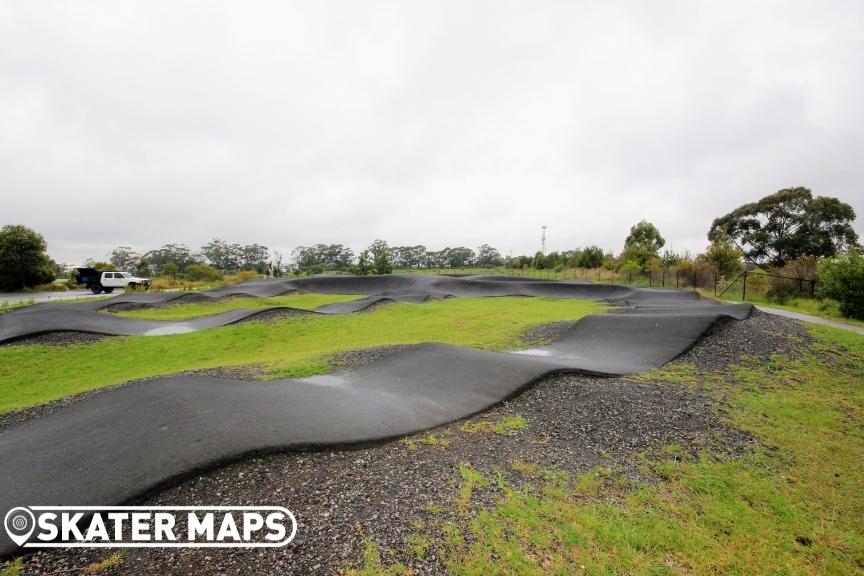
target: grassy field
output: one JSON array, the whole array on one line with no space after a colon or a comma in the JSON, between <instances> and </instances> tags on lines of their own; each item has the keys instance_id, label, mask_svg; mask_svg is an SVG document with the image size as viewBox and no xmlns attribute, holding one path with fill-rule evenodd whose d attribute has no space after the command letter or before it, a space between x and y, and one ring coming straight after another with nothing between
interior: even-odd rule
<instances>
[{"instance_id":1,"label":"grassy field","mask_svg":"<svg viewBox=\"0 0 864 576\"><path fill-rule=\"evenodd\" d=\"M58 347L38 345L0 347L0 412L31 406L72 394L134 379L188 370L224 366L261 365L267 376L304 376L328 371L330 367L326 357L335 352L383 345L439 342L497 350L519 347L521 333L531 326L561 320L572 320L605 310L604 305L588 301L542 298L459 298L421 304L392 304L367 313L338 316L318 316L291 318L273 322L252 322L186 334L163 336L110 338L93 344ZM175 312L182 315L181 305Z\"/></svg>"},{"instance_id":2,"label":"grassy field","mask_svg":"<svg viewBox=\"0 0 864 576\"><path fill-rule=\"evenodd\" d=\"M359 295L302 294L291 294L281 296L262 298L249 298L245 297L217 299L212 302L188 303L180 303L160 308L144 309L120 312L116 315L132 318L152 320L183 320L201 316L215 314L239 308L267 308L280 306L311 310L327 304L357 299L364 297Z\"/></svg>"},{"instance_id":3,"label":"grassy field","mask_svg":"<svg viewBox=\"0 0 864 576\"><path fill-rule=\"evenodd\" d=\"M830 574L864 574L864 384L864 336L820 326L812 326L818 344L805 357L775 357L761 364L749 360L721 372L697 375L692 365L680 364L646 374L641 378L658 383L701 387L727 405L726 421L758 438L755 450L733 459L706 451L694 459L674 445L645 457L644 468L657 482L632 481L609 469L601 467L581 476L571 476L552 469L522 468L529 477L526 485L515 487L496 474L483 474L464 462L455 472L454 502L463 504L480 488L496 491L495 504L457 522L435 522L406 539L406 550L442 558L453 575L538 574ZM368 540L362 566L351 574L405 574L402 566L386 562L387 554Z\"/></svg>"}]
</instances>

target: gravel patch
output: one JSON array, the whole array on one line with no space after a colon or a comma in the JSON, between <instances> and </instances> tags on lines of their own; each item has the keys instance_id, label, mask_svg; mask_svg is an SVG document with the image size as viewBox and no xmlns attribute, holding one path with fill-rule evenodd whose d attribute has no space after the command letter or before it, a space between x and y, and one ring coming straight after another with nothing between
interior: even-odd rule
<instances>
[{"instance_id":1,"label":"gravel patch","mask_svg":"<svg viewBox=\"0 0 864 576\"><path fill-rule=\"evenodd\" d=\"M222 300L245 298L254 298L254 296L243 294L234 294L222 297L216 297L208 296L203 293L197 293L191 292L178 298L169 301L157 303L125 302L121 302L109 305L101 309L101 311L113 313L146 309L159 309L168 308L183 304L187 304L209 302L214 302Z\"/></svg>"},{"instance_id":2,"label":"gravel patch","mask_svg":"<svg viewBox=\"0 0 864 576\"><path fill-rule=\"evenodd\" d=\"M330 364L341 369L355 369L375 361L381 360L397 352L412 347L407 345L390 345L336 353L328 356L326 358Z\"/></svg>"},{"instance_id":3,"label":"gravel patch","mask_svg":"<svg viewBox=\"0 0 864 576\"><path fill-rule=\"evenodd\" d=\"M579 321L576 320L572 321L564 321L545 324L532 327L528 329L521 334L521 341L526 348L538 347L546 345L562 336L565 332L574 326Z\"/></svg>"},{"instance_id":4,"label":"gravel patch","mask_svg":"<svg viewBox=\"0 0 864 576\"><path fill-rule=\"evenodd\" d=\"M32 335L2 344L2 346L25 346L34 345L57 346L63 347L75 345L85 345L95 343L113 336L108 335L76 331L56 331L40 334Z\"/></svg>"},{"instance_id":5,"label":"gravel patch","mask_svg":"<svg viewBox=\"0 0 864 576\"><path fill-rule=\"evenodd\" d=\"M263 322L274 321L287 318L292 318L304 316L317 315L314 311L300 309L286 308L272 308L265 309L261 312L233 323L237 324L256 321Z\"/></svg>"},{"instance_id":6,"label":"gravel patch","mask_svg":"<svg viewBox=\"0 0 864 576\"><path fill-rule=\"evenodd\" d=\"M721 370L747 356L767 358L774 354L781 354L794 356L809 348L814 339L804 324L788 318L764 313L755 309L747 319L739 321L728 319L717 323L696 345L676 359L677 363L685 362L694 364L699 372Z\"/></svg>"},{"instance_id":7,"label":"gravel patch","mask_svg":"<svg viewBox=\"0 0 864 576\"><path fill-rule=\"evenodd\" d=\"M599 465L611 467L632 478L643 478L637 455L673 442L691 454L706 448L723 457L734 458L752 448L755 440L723 423L724 407L708 393L671 384L565 374L548 377L520 395L468 421L493 423L509 416L522 416L529 426L510 435L467 431L461 421L431 431L437 441L425 442L426 434L355 449L277 454L255 457L213 470L139 502L148 505L283 505L294 512L299 522L298 536L290 547L270 550L127 550L120 574L333 574L352 565L362 555L363 537L372 538L383 549L396 549L397 559L411 567L414 574L443 574L447 570L432 556L423 563L400 552L416 520L455 518L454 498L458 490L457 464L466 461L485 474L500 466L510 481L519 484L526 479L508 465L516 460L577 473ZM796 322L755 312L749 320L721 324L676 362L694 363L698 373L716 370L747 356L766 358L774 353L798 353L811 342L807 331ZM63 570L105 558L106 551L39 551L26 562L24 575ZM349 366L379 358L400 347L388 347L337 356ZM490 503L495 493L487 491L472 502L475 507ZM442 506L441 513L428 510L427 502ZM562 328L540 329L541 338Z\"/></svg>"}]
</instances>

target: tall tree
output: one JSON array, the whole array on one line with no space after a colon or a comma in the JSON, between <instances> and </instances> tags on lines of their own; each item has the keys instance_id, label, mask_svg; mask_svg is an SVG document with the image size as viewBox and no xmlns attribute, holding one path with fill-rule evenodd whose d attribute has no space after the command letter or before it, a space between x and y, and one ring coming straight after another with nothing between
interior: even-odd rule
<instances>
[{"instance_id":1,"label":"tall tree","mask_svg":"<svg viewBox=\"0 0 864 576\"><path fill-rule=\"evenodd\" d=\"M604 253L603 249L595 245L591 245L581 250L579 255L578 264L579 267L588 268L599 268L603 263L605 253Z\"/></svg>"},{"instance_id":2,"label":"tall tree","mask_svg":"<svg viewBox=\"0 0 864 576\"><path fill-rule=\"evenodd\" d=\"M242 248L236 244L229 244L223 240L215 238L210 242L201 248L201 252L211 265L223 271L234 271L239 269L241 265L241 252Z\"/></svg>"},{"instance_id":3,"label":"tall tree","mask_svg":"<svg viewBox=\"0 0 864 576\"><path fill-rule=\"evenodd\" d=\"M460 247L448 248L444 248L447 252L447 266L451 268L457 268L472 265L475 257L474 251L470 248L459 246Z\"/></svg>"},{"instance_id":4,"label":"tall tree","mask_svg":"<svg viewBox=\"0 0 864 576\"><path fill-rule=\"evenodd\" d=\"M256 270L261 273L264 273L269 255L269 249L265 246L257 244L250 244L241 248L240 253L240 264L242 269L247 270Z\"/></svg>"},{"instance_id":5,"label":"tall tree","mask_svg":"<svg viewBox=\"0 0 864 576\"><path fill-rule=\"evenodd\" d=\"M42 235L23 225L5 225L0 230L0 290L14 290L21 289L52 281L56 275L58 266L46 254L47 245Z\"/></svg>"},{"instance_id":6,"label":"tall tree","mask_svg":"<svg viewBox=\"0 0 864 576\"><path fill-rule=\"evenodd\" d=\"M805 256L830 256L857 245L858 237L851 225L856 216L851 206L831 197L813 197L810 189L803 187L795 187L781 190L756 202L743 205L722 217L714 220L708 234L709 240L713 241L723 235L727 236L752 264L781 267L790 261Z\"/></svg>"},{"instance_id":7,"label":"tall tree","mask_svg":"<svg viewBox=\"0 0 864 576\"><path fill-rule=\"evenodd\" d=\"M134 270L138 264L142 257L134 251L128 246L120 246L113 250L110 257L110 262L116 266L119 270Z\"/></svg>"},{"instance_id":8,"label":"tall tree","mask_svg":"<svg viewBox=\"0 0 864 576\"><path fill-rule=\"evenodd\" d=\"M354 261L354 254L352 250L340 244L317 244L313 246L299 246L292 252L291 257L293 263L295 267L301 270L308 270L319 266L324 269L331 270L345 270L349 268Z\"/></svg>"},{"instance_id":9,"label":"tall tree","mask_svg":"<svg viewBox=\"0 0 864 576\"><path fill-rule=\"evenodd\" d=\"M178 272L184 272L190 264L197 263L189 248L182 244L167 244L158 249L150 251L143 256L155 271L161 273L161 268L169 262L173 262L176 265Z\"/></svg>"},{"instance_id":10,"label":"tall tree","mask_svg":"<svg viewBox=\"0 0 864 576\"><path fill-rule=\"evenodd\" d=\"M375 274L388 274L392 273L392 265L390 259L390 251L387 243L383 240L377 239L369 246L368 250L372 258L372 269Z\"/></svg>"},{"instance_id":11,"label":"tall tree","mask_svg":"<svg viewBox=\"0 0 864 576\"><path fill-rule=\"evenodd\" d=\"M504 259L498 250L487 244L483 244L478 247L475 262L476 266L490 267L499 266L504 263Z\"/></svg>"},{"instance_id":12,"label":"tall tree","mask_svg":"<svg viewBox=\"0 0 864 576\"><path fill-rule=\"evenodd\" d=\"M645 220L643 220L630 228L630 233L625 240L625 246L620 259L621 263L634 262L644 269L646 269L650 262L654 259L658 258L658 252L665 244L665 240L661 235L655 225Z\"/></svg>"}]
</instances>

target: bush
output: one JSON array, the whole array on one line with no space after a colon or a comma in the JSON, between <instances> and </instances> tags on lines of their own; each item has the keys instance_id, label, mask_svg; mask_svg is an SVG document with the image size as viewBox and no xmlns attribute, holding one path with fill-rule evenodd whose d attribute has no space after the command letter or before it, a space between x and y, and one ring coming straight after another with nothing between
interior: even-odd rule
<instances>
[{"instance_id":1,"label":"bush","mask_svg":"<svg viewBox=\"0 0 864 576\"><path fill-rule=\"evenodd\" d=\"M160 275L166 277L175 278L178 273L178 267L174 262L170 261L163 264L160 270Z\"/></svg>"},{"instance_id":2,"label":"bush","mask_svg":"<svg viewBox=\"0 0 864 576\"><path fill-rule=\"evenodd\" d=\"M50 259L46 253L47 246L43 237L36 232L22 225L7 225L0 228L0 290L7 291L22 289L50 282L55 278L57 265Z\"/></svg>"},{"instance_id":3,"label":"bush","mask_svg":"<svg viewBox=\"0 0 864 576\"><path fill-rule=\"evenodd\" d=\"M734 246L727 237L721 236L709 245L704 256L704 260L713 266L719 276L727 279L731 279L736 276L743 270L744 266L741 261L741 253Z\"/></svg>"},{"instance_id":4,"label":"bush","mask_svg":"<svg viewBox=\"0 0 864 576\"><path fill-rule=\"evenodd\" d=\"M187 267L186 273L191 280L196 280L211 281L220 280L223 278L223 274L215 268L206 264L192 264Z\"/></svg>"},{"instance_id":5,"label":"bush","mask_svg":"<svg viewBox=\"0 0 864 576\"><path fill-rule=\"evenodd\" d=\"M260 275L254 270L243 270L234 275L234 278L239 281L243 281L255 279L259 279Z\"/></svg>"},{"instance_id":6,"label":"bush","mask_svg":"<svg viewBox=\"0 0 864 576\"><path fill-rule=\"evenodd\" d=\"M836 300L840 303L840 310L843 315L851 318L864 319L864 259L857 250L850 250L846 255L823 260L818 269L818 276L822 283L820 289L821 295Z\"/></svg>"},{"instance_id":7,"label":"bush","mask_svg":"<svg viewBox=\"0 0 864 576\"><path fill-rule=\"evenodd\" d=\"M770 286L766 296L771 300L782 304L797 296L810 296L817 277L817 259L813 257L803 257L789 262L783 268L772 270L772 273L783 277L770 276Z\"/></svg>"},{"instance_id":8,"label":"bush","mask_svg":"<svg viewBox=\"0 0 864 576\"><path fill-rule=\"evenodd\" d=\"M50 282L50 283L40 285L35 288L36 291L59 292L65 292L69 290L69 286L65 283Z\"/></svg>"},{"instance_id":9,"label":"bush","mask_svg":"<svg viewBox=\"0 0 864 576\"><path fill-rule=\"evenodd\" d=\"M713 286L715 273L712 265L700 257L695 260L685 259L680 261L675 268L675 272L681 287L709 287Z\"/></svg>"},{"instance_id":10,"label":"bush","mask_svg":"<svg viewBox=\"0 0 864 576\"><path fill-rule=\"evenodd\" d=\"M766 295L771 287L770 277L763 273L756 271L748 273L747 282L747 294L757 294Z\"/></svg>"}]
</instances>

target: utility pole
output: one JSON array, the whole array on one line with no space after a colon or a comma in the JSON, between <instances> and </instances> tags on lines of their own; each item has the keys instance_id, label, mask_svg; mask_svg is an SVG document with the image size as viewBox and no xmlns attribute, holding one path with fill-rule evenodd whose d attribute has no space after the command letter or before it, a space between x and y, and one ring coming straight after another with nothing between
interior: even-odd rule
<instances>
[{"instance_id":1,"label":"utility pole","mask_svg":"<svg viewBox=\"0 0 864 576\"><path fill-rule=\"evenodd\" d=\"M541 253L545 255L546 253L546 232L547 226L543 224L542 228L541 243Z\"/></svg>"}]
</instances>

